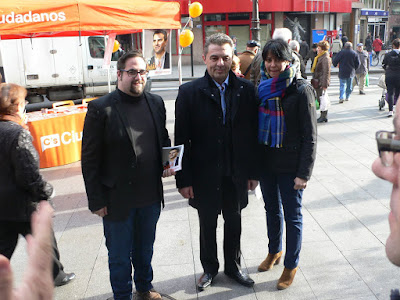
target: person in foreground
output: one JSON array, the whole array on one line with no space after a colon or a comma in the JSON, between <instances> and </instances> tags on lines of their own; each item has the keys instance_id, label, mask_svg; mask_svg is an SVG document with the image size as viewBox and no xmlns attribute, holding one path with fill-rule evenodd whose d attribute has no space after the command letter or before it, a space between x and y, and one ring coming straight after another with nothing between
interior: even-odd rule
<instances>
[{"instance_id":1,"label":"person in foreground","mask_svg":"<svg viewBox=\"0 0 400 300\"><path fill-rule=\"evenodd\" d=\"M32 137L26 124L26 116L25 112L27 89L15 84L1 83L0 88L0 199L0 253L10 260L16 248L20 234L26 236L31 233L31 216L40 200L50 200L54 195L52 186L44 180L40 173L39 164L39 156L32 143ZM53 247L53 270L54 286L60 286L68 283L75 278L75 273L64 273L64 268L60 261L60 256L55 237L52 231Z\"/></svg>"},{"instance_id":2,"label":"person in foreground","mask_svg":"<svg viewBox=\"0 0 400 300\"><path fill-rule=\"evenodd\" d=\"M390 230L390 233L385 246L387 257L393 264L400 267L400 152L400 140L399 136L400 130L400 106L396 106L397 112L394 118L394 132L379 131L376 133L376 137L379 153L379 157L373 162L372 169L376 176L393 184L390 202L390 212L388 218ZM391 299L400 299L398 292L397 293L397 298L394 294Z\"/></svg>"},{"instance_id":3,"label":"person in foreground","mask_svg":"<svg viewBox=\"0 0 400 300\"><path fill-rule=\"evenodd\" d=\"M54 285L52 275L52 220L53 210L47 201L40 202L38 211L33 213L31 222L32 234L26 236L28 247L28 264L24 274L22 282L18 289L13 289L13 274L9 260L4 256L0 254L0 299L5 300L49 300L53 299Z\"/></svg>"},{"instance_id":4,"label":"person in foreground","mask_svg":"<svg viewBox=\"0 0 400 300\"><path fill-rule=\"evenodd\" d=\"M301 211L303 191L306 187L311 175L316 155L316 149L317 131L314 89L304 80L295 77L295 71L290 63L292 59L291 51L287 43L279 39L271 39L265 46L262 53L263 57L261 68L262 78L258 89L260 101L259 116L259 131L258 135L259 143L263 145L263 151L260 163L262 167L260 179L260 184L265 204L269 244L268 255L258 268L260 272L271 270L273 266L279 263L282 255L283 215L283 210L286 227L286 250L283 273L278 281L277 288L281 290L288 288L292 283L298 267L302 238L302 215Z\"/></svg>"},{"instance_id":5,"label":"person in foreground","mask_svg":"<svg viewBox=\"0 0 400 300\"><path fill-rule=\"evenodd\" d=\"M176 102L175 117L175 144L184 144L185 152L182 163L182 170L176 174L176 181L180 194L189 200L189 204L198 210L200 229L200 259L204 271L197 284L199 291L209 287L220 269L217 255L216 232L218 215L222 213L224 220L224 254L225 262L224 271L226 275L244 286L251 287L255 282L241 268L240 260L241 210L248 205L248 190L254 190L258 184L257 179L257 100L254 85L245 79L239 78L231 71L233 52L233 41L229 36L219 33L208 37L205 44L203 58L207 67L206 76L180 86Z\"/></svg>"},{"instance_id":6,"label":"person in foreground","mask_svg":"<svg viewBox=\"0 0 400 300\"><path fill-rule=\"evenodd\" d=\"M147 81L146 61L139 51L130 51L123 55L117 62L118 89L111 93L89 103L83 133L81 165L90 210L103 219L104 232L109 259L110 280L115 300L130 300L132 296L132 265L134 269L134 280L138 299L161 299L161 295L152 289L153 272L151 264L157 224L163 202L163 190L161 177L176 174L171 168L163 172L162 149L171 145L166 126L166 113L163 100L160 96L143 91Z\"/></svg>"}]
</instances>

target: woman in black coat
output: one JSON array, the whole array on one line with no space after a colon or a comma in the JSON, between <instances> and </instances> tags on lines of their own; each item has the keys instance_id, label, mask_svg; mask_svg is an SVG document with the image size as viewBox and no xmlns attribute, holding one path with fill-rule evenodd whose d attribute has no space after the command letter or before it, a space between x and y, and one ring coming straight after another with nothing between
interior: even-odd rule
<instances>
[{"instance_id":1,"label":"woman in black coat","mask_svg":"<svg viewBox=\"0 0 400 300\"><path fill-rule=\"evenodd\" d=\"M19 234L25 236L31 233L31 225L30 221L32 213L36 210L38 203L42 200L49 200L53 192L53 187L41 177L39 170L39 156L32 143L32 138L25 123L25 107L26 103L25 99L27 92L25 88L14 84L0 83L0 90L0 202L0 253L10 259L16 248ZM64 273L62 264L59 261L59 255L53 232L53 247L54 251L53 266L53 276L56 286L65 284L75 277L74 273L68 274Z\"/></svg>"},{"instance_id":2,"label":"woman in black coat","mask_svg":"<svg viewBox=\"0 0 400 300\"><path fill-rule=\"evenodd\" d=\"M393 39L392 46L393 44L393 50L385 55L384 60L383 58L382 66L385 70L385 81L387 89L388 97L389 112L388 117L393 117L393 106L396 105L398 99L400 95L400 39Z\"/></svg>"},{"instance_id":3,"label":"woman in black coat","mask_svg":"<svg viewBox=\"0 0 400 300\"><path fill-rule=\"evenodd\" d=\"M285 268L278 282L277 289L287 289L292 283L297 270L302 239L302 220L301 205L303 192L311 175L316 154L316 143L317 133L316 124L315 95L314 89L302 79L296 79L294 69L290 64L292 57L289 47L283 40L269 40L262 51L263 61L261 66L262 80L258 88L260 101L259 116L259 131L258 135L259 143L264 145L261 160L263 167L260 179L260 185L264 199L267 218L267 226L269 242L268 256L258 267L258 271L267 271L280 261L282 254L283 217L282 206L286 225L286 251L284 263Z\"/></svg>"}]
</instances>

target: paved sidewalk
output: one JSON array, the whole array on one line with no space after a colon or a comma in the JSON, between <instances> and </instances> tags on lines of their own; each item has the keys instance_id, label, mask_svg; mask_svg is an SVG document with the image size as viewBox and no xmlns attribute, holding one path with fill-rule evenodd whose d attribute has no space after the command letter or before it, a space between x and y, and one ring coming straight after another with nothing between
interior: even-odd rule
<instances>
[{"instance_id":1,"label":"paved sidewalk","mask_svg":"<svg viewBox=\"0 0 400 300\"><path fill-rule=\"evenodd\" d=\"M158 226L153 263L154 271L154 285L157 290L176 299L241 299L245 300L260 299L352 299L356 300L389 299L390 288L400 288L400 269L390 264L385 255L384 244L389 232L387 217L389 210L390 184L376 178L370 170L371 163L377 156L374 134L376 130L392 130L392 120L386 117L387 111L378 111L378 101L382 90L374 85L366 89L367 95L363 96L354 93L350 101L338 105L338 83L336 78L329 89L332 101L328 117L330 122L318 125L318 153L313 175L304 194L304 235L299 267L293 286L284 291L276 291L276 284L284 266L280 263L269 272L257 273L257 267L267 254L266 223L263 202L251 194L248 208L243 210L242 265L256 282L253 288L242 287L224 275L222 266L212 287L198 294L195 284L202 271L199 259L199 231L197 214L178 193L173 178L164 181L166 207L162 212ZM55 300L84 299L106 299L112 295L108 276L107 251L105 247L101 219L89 212L79 162L65 166L43 170L44 176L55 186L57 194L55 201L57 207L54 226L61 254L61 260L67 272L76 272L76 279L68 285L56 289ZM18 283L21 279L26 260L25 241L21 239L12 261ZM174 99L165 99L168 116L168 128L172 137ZM222 242L223 225L220 221L218 226L219 256L223 267Z\"/></svg>"}]
</instances>

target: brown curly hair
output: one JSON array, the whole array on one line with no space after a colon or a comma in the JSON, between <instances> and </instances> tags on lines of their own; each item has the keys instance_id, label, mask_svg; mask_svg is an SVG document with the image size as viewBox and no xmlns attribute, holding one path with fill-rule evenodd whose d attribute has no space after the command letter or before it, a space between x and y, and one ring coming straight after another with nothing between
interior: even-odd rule
<instances>
[{"instance_id":1,"label":"brown curly hair","mask_svg":"<svg viewBox=\"0 0 400 300\"><path fill-rule=\"evenodd\" d=\"M14 84L0 83L0 115L14 115L17 113L19 104L24 101L27 95L27 91L24 87Z\"/></svg>"},{"instance_id":2,"label":"brown curly hair","mask_svg":"<svg viewBox=\"0 0 400 300\"><path fill-rule=\"evenodd\" d=\"M329 41L323 40L325 41L321 41L316 45L322 49L320 50L327 51L328 51L330 47L329 43L327 42Z\"/></svg>"}]
</instances>

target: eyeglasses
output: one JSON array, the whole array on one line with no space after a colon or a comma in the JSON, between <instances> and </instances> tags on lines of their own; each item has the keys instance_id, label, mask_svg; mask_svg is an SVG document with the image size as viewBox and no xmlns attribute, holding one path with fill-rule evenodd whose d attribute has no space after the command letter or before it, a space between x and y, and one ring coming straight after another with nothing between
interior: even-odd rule
<instances>
[{"instance_id":1,"label":"eyeglasses","mask_svg":"<svg viewBox=\"0 0 400 300\"><path fill-rule=\"evenodd\" d=\"M125 72L127 73L129 77L136 77L138 73L139 74L142 76L146 76L148 72L147 70L140 70L132 69L128 70L122 69L119 71Z\"/></svg>"},{"instance_id":2,"label":"eyeglasses","mask_svg":"<svg viewBox=\"0 0 400 300\"><path fill-rule=\"evenodd\" d=\"M400 152L400 137L398 134L397 136L395 132L381 131L377 131L379 132L376 132L376 137L379 154L380 158L383 165L388 167L392 165L393 164L394 156L395 153Z\"/></svg>"}]
</instances>

